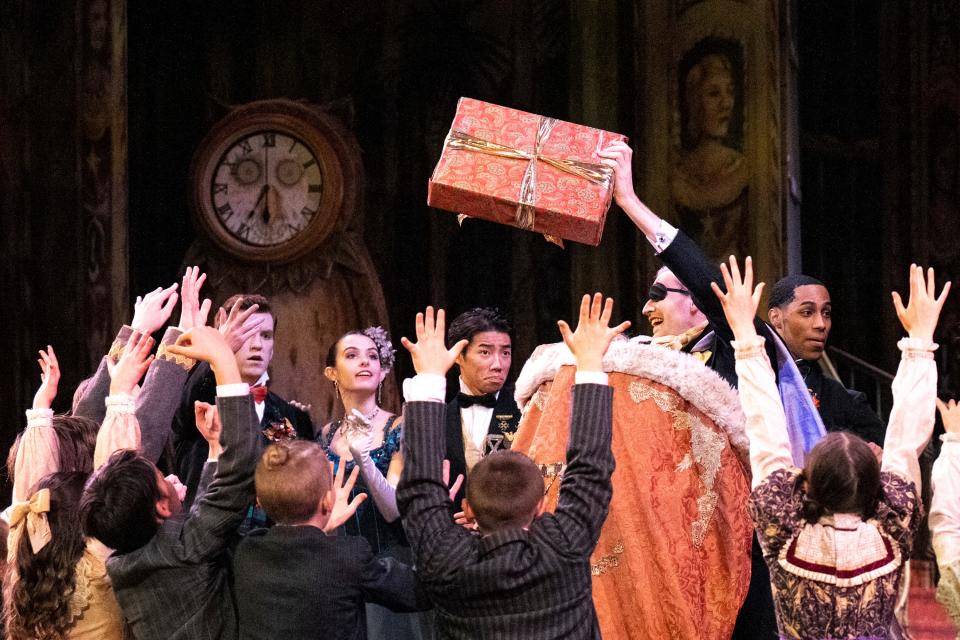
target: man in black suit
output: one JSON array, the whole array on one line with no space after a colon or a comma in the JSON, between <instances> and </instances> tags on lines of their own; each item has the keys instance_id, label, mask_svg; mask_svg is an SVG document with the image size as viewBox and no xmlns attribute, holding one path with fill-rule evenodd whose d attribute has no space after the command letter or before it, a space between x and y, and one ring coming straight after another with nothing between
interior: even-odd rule
<instances>
[{"instance_id":1,"label":"man in black suit","mask_svg":"<svg viewBox=\"0 0 960 640\"><path fill-rule=\"evenodd\" d=\"M633 189L632 168L632 149L624 143L617 142L600 152L604 163L615 172L615 200L651 244L666 268L659 271L643 310L653 326L654 341L662 340L666 345L694 354L736 389L737 381L735 351L730 342L734 337L719 300L710 287L711 281L723 286L723 280L718 266L709 261L695 242L651 211L637 196ZM739 613L733 635L734 640L775 640L778 632L768 570L755 535L751 555L751 579L748 592ZM771 363L778 362L772 329L765 323L756 318L757 333L766 338L765 347ZM690 311L691 307L697 310L697 315Z\"/></svg>"},{"instance_id":2,"label":"man in black suit","mask_svg":"<svg viewBox=\"0 0 960 640\"><path fill-rule=\"evenodd\" d=\"M268 368L273 357L274 337L277 321L266 298L256 295L238 295L228 299L218 314L217 325L233 350L243 381L251 387L258 424L255 429L264 445L273 439L282 439L290 436L288 425L293 427L297 438L312 440L314 436L312 424L308 415L266 388L269 380ZM208 445L195 427L194 403L198 401L212 403L215 395L215 383L209 366L201 362L191 372L185 386L180 405L172 424L176 462L175 471L188 490L184 505L188 509L193 503L208 454ZM263 518L255 515L248 528L265 524ZM274 434L269 438L264 431Z\"/></svg>"},{"instance_id":3,"label":"man in black suit","mask_svg":"<svg viewBox=\"0 0 960 640\"><path fill-rule=\"evenodd\" d=\"M632 150L625 143L615 142L600 153L604 161L615 172L615 200L648 240L665 266L658 274L643 312L652 322L655 342L666 325L665 318L673 319L672 334L686 322L689 329L668 343L677 348L700 355L703 361L734 387L738 384L735 354L731 341L734 337L721 305L710 286L713 281L722 287L723 280L718 266L710 262L695 242L651 211L637 196L633 189L632 168ZM755 538L752 553L752 573L749 591L740 612L733 636L734 640L758 639L771 640L777 636L776 618L769 583L769 573ZM831 407L825 407L825 397L813 398L822 418L839 409L842 414L849 415L845 408L854 400L846 393L833 393L829 399ZM778 361L774 332L768 324L757 318L755 322L758 334L764 337L767 354L775 369ZM873 430L861 430L856 423L839 423L823 419L824 425L827 430L848 429L871 441L875 438ZM690 306L703 315L690 321Z\"/></svg>"},{"instance_id":4,"label":"man in black suit","mask_svg":"<svg viewBox=\"0 0 960 640\"><path fill-rule=\"evenodd\" d=\"M447 456L450 461L450 478L456 478L460 473L466 478L469 471L485 455L493 451L509 449L515 436L521 415L514 399L514 386L506 383L512 359L511 325L495 308L475 308L460 315L450 323L447 342L451 345L466 339L468 344L456 361L459 371L459 393L447 404L446 427ZM464 482L453 501L458 510L467 488Z\"/></svg>"},{"instance_id":5,"label":"man in black suit","mask_svg":"<svg viewBox=\"0 0 960 640\"><path fill-rule=\"evenodd\" d=\"M200 640L236 637L236 618L228 586L227 548L253 497L253 469L258 455L257 420L247 383L243 383L233 352L216 329L200 326L187 332L168 348L169 353L209 362L216 380L217 405L222 426L220 441L223 450L213 481L192 512L184 511L174 488L151 461L131 449L119 451L91 477L81 501L81 522L86 535L95 537L116 552L107 560L107 570L115 595L134 634L139 640Z\"/></svg>"},{"instance_id":6,"label":"man in black suit","mask_svg":"<svg viewBox=\"0 0 960 640\"><path fill-rule=\"evenodd\" d=\"M795 358L805 383L819 410L821 418L827 431L847 430L855 433L869 442L882 447L885 434L885 425L861 392L846 389L840 382L825 376L819 362L823 355L832 324L832 304L829 292L823 282L806 275L789 275L777 282L770 291L768 301L768 319L780 335Z\"/></svg>"},{"instance_id":7,"label":"man in black suit","mask_svg":"<svg viewBox=\"0 0 960 640\"><path fill-rule=\"evenodd\" d=\"M560 321L561 335L576 359L577 370L573 396L566 466L555 513L544 515L543 478L539 468L525 455L509 451L494 451L477 463L471 472L466 507L479 524L479 537L454 523L449 517L450 501L442 476L445 374L468 341L459 339L448 351L444 343L443 311L418 314L415 345L405 338L402 342L410 352L418 375L405 383L405 465L397 493L404 528L415 554L419 578L436 606L439 637L456 639L477 638L564 640L600 638L592 596L590 557L607 513L612 491L613 455L611 449L613 391L602 368L602 358L613 338L630 325L628 321L611 329L612 299L601 308L602 295L583 297L576 333Z\"/></svg>"}]
</instances>

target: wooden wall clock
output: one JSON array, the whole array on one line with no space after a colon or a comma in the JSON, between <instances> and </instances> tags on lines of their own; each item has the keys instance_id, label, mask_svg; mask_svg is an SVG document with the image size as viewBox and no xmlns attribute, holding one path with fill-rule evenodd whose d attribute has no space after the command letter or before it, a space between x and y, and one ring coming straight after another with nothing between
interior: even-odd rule
<instances>
[{"instance_id":1,"label":"wooden wall clock","mask_svg":"<svg viewBox=\"0 0 960 640\"><path fill-rule=\"evenodd\" d=\"M283 99L253 102L235 109L213 127L200 144L194 156L191 171L193 212L199 229L216 245L230 255L243 261L280 264L296 260L322 244L335 228L343 226L354 208L353 196L358 190L357 178L351 162L353 154L344 141L337 123L323 112L306 104Z\"/></svg>"}]
</instances>

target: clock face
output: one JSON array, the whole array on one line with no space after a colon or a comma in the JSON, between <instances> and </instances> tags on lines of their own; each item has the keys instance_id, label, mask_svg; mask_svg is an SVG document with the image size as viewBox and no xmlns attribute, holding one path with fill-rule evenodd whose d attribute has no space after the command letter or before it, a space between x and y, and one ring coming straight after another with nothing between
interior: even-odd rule
<instances>
[{"instance_id":1,"label":"clock face","mask_svg":"<svg viewBox=\"0 0 960 640\"><path fill-rule=\"evenodd\" d=\"M272 99L252 102L235 108L212 127L199 144L190 167L192 208L198 232L216 248L245 263L287 264L305 257L321 247L333 235L346 227L357 206L362 179L359 149L350 132L323 110L302 102L283 99Z\"/></svg>"},{"instance_id":2,"label":"clock face","mask_svg":"<svg viewBox=\"0 0 960 640\"><path fill-rule=\"evenodd\" d=\"M287 243L307 228L319 211L324 189L324 176L317 155L303 140L291 134L275 130L260 130L237 138L221 156L213 170L209 200L217 219L227 233L239 242L255 247L270 247Z\"/></svg>"}]
</instances>

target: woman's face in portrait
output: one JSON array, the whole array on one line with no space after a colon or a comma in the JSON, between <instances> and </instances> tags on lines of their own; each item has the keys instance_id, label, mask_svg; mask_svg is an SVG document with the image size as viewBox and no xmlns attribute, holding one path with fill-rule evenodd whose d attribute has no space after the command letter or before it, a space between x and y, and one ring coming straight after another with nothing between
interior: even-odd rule
<instances>
[{"instance_id":1,"label":"woman's face in portrait","mask_svg":"<svg viewBox=\"0 0 960 640\"><path fill-rule=\"evenodd\" d=\"M699 109L701 117L701 131L703 137L718 138L724 138L727 134L734 104L734 91L733 82L728 63L724 58L716 55L708 55L701 62L703 73L699 94Z\"/></svg>"}]
</instances>

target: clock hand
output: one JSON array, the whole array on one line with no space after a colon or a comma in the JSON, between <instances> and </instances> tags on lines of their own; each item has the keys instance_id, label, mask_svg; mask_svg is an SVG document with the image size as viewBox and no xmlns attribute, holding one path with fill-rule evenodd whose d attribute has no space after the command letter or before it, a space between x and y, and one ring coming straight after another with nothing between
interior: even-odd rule
<instances>
[{"instance_id":1,"label":"clock hand","mask_svg":"<svg viewBox=\"0 0 960 640\"><path fill-rule=\"evenodd\" d=\"M261 189L260 193L253 207L247 216L247 220L251 219L256 211L261 202L263 201L264 197L269 189L269 186L265 184Z\"/></svg>"},{"instance_id":2,"label":"clock hand","mask_svg":"<svg viewBox=\"0 0 960 640\"><path fill-rule=\"evenodd\" d=\"M269 224L274 217L276 212L279 210L279 193L271 186L267 195L266 202L263 212L263 218L264 224Z\"/></svg>"}]
</instances>

